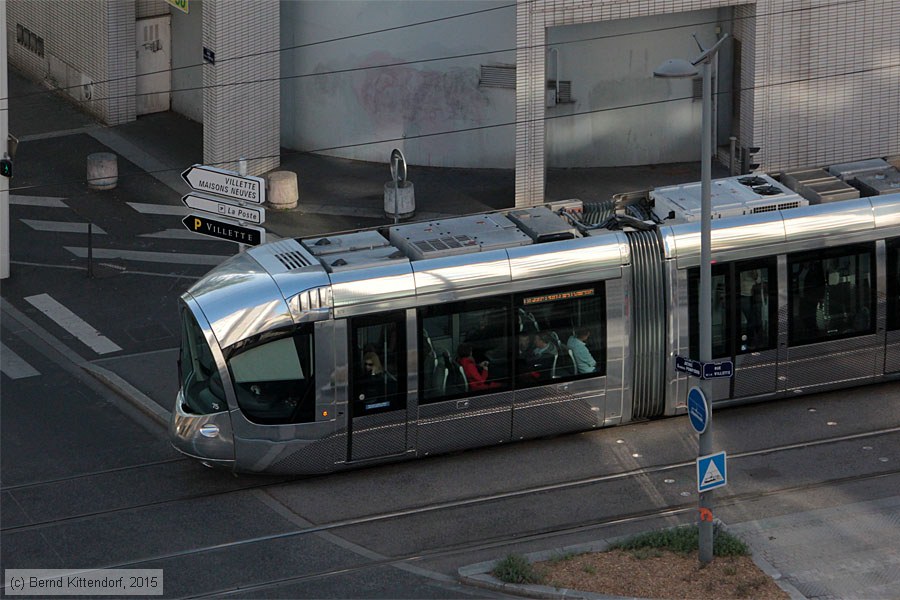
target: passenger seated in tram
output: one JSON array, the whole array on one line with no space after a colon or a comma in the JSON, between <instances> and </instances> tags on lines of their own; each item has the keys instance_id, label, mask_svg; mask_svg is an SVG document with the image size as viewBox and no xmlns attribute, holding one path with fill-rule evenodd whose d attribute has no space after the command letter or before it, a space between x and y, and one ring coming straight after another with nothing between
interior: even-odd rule
<instances>
[{"instance_id":1,"label":"passenger seated in tram","mask_svg":"<svg viewBox=\"0 0 900 600\"><path fill-rule=\"evenodd\" d=\"M538 381L551 380L553 372L558 356L558 351L556 347L553 343L552 336L546 332L540 332L534 339L534 348L531 354L529 368L533 379Z\"/></svg>"},{"instance_id":2,"label":"passenger seated in tram","mask_svg":"<svg viewBox=\"0 0 900 600\"><path fill-rule=\"evenodd\" d=\"M473 357L473 349L471 345L467 343L463 343L459 345L457 352L457 361L462 368L467 380L469 389L475 391L493 389L501 387L499 382L495 381L488 381L489 377L488 369L490 361L484 360L477 364Z\"/></svg>"},{"instance_id":3,"label":"passenger seated in tram","mask_svg":"<svg viewBox=\"0 0 900 600\"><path fill-rule=\"evenodd\" d=\"M572 352L577 374L592 373L596 371L596 361L591 354L586 343L590 335L590 330L586 327L580 327L575 329L574 333L568 339L566 345Z\"/></svg>"},{"instance_id":4,"label":"passenger seated in tram","mask_svg":"<svg viewBox=\"0 0 900 600\"><path fill-rule=\"evenodd\" d=\"M369 351L364 354L363 359L365 372L361 379L359 390L359 400L370 400L374 398L381 398L395 393L396 387L395 383L396 379L384 370L380 358L377 353Z\"/></svg>"}]
</instances>

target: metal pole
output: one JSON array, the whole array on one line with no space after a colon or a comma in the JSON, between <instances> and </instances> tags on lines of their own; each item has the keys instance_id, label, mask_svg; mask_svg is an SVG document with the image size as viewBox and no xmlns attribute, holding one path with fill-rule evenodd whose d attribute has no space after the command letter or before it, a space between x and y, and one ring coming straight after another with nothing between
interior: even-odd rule
<instances>
[{"instance_id":1,"label":"metal pole","mask_svg":"<svg viewBox=\"0 0 900 600\"><path fill-rule=\"evenodd\" d=\"M711 56L702 62L703 84L702 99L701 188L701 248L699 310L700 358L701 363L712 362L712 328L711 324L712 310L711 283L711 154L712 116L711 65ZM713 556L713 522L703 516L712 514L712 505L711 492L700 493L699 504L701 518L699 524L699 559L702 565L709 563ZM700 388L709 403L708 425L705 432L699 435L699 456L712 454L712 392L709 380L701 379Z\"/></svg>"},{"instance_id":2,"label":"metal pole","mask_svg":"<svg viewBox=\"0 0 900 600\"><path fill-rule=\"evenodd\" d=\"M239 168L239 175L243 177L247 175L248 171L247 165L247 161L245 158L241 157L238 162ZM238 243L238 252L241 253L245 252L246 248L246 244ZM244 205L243 201L240 201L239 204ZM243 221L238 221L243 225Z\"/></svg>"},{"instance_id":3,"label":"metal pole","mask_svg":"<svg viewBox=\"0 0 900 600\"><path fill-rule=\"evenodd\" d=\"M94 278L93 267L92 240L92 223L88 221L87 228L87 248L88 270L87 272L88 278Z\"/></svg>"},{"instance_id":4,"label":"metal pole","mask_svg":"<svg viewBox=\"0 0 900 600\"><path fill-rule=\"evenodd\" d=\"M7 37L7 18L6 14L7 8L5 1L0 8L0 143L2 147L1 155L8 149L8 96ZM10 275L10 254L9 187L10 181L5 177L0 176L0 279L7 279Z\"/></svg>"}]
</instances>

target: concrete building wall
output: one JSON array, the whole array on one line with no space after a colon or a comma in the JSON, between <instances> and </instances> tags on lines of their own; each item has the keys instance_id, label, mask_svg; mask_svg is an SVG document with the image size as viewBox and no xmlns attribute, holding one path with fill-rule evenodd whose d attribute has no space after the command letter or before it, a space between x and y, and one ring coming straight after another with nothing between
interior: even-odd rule
<instances>
[{"instance_id":1,"label":"concrete building wall","mask_svg":"<svg viewBox=\"0 0 900 600\"><path fill-rule=\"evenodd\" d=\"M517 10L517 55L516 204L526 206L543 202L547 154L545 92L547 75L544 49L548 32L558 27L688 12L735 6L732 28L740 47L739 80L740 109L732 128L741 146L757 146L762 150L755 158L764 170L842 162L897 153L900 148L900 68L897 58L900 44L900 3L892 0L863 0L848 3L794 2L787 0L761 0L751 3L728 0L640 0L617 2L606 0L519 0ZM668 125L681 130L685 140L692 136L694 110L675 116ZM684 54L684 47L671 47L672 55ZM674 82L670 97L679 93Z\"/></svg>"},{"instance_id":2,"label":"concrete building wall","mask_svg":"<svg viewBox=\"0 0 900 600\"><path fill-rule=\"evenodd\" d=\"M203 28L202 17L204 3L199 0L192 0L189 4L189 14L177 9L171 9L172 19L171 23L172 33L172 85L171 104L172 110L197 122L203 122L203 43L202 34Z\"/></svg>"},{"instance_id":3,"label":"concrete building wall","mask_svg":"<svg viewBox=\"0 0 900 600\"><path fill-rule=\"evenodd\" d=\"M702 101L693 97L692 81L688 79L662 80L652 77L653 70L667 59L674 57L693 58L698 52L692 33L711 46L715 41L719 21L717 9L701 11L552 27L547 30L546 76L549 81L559 79L571 83L571 101L546 106L545 149L547 165L551 167L579 167L618 166L691 161L698 159ZM730 82L731 64L723 52L719 74ZM716 98L730 109L730 98L721 95Z\"/></svg>"},{"instance_id":4,"label":"concrete building wall","mask_svg":"<svg viewBox=\"0 0 900 600\"><path fill-rule=\"evenodd\" d=\"M4 4L8 11L7 28L10 63L34 79L54 88L62 89L85 111L112 125L132 121L135 115L134 84L135 41L134 37L135 3L104 0L69 0L65 2L33 2L26 0L11 0Z\"/></svg>"},{"instance_id":5,"label":"concrete building wall","mask_svg":"<svg viewBox=\"0 0 900 600\"><path fill-rule=\"evenodd\" d=\"M283 143L286 147L363 160L387 162L392 148L401 148L409 164L474 167L511 167L514 163L513 115L516 90L479 85L481 65L513 65L515 9L508 1L463 1L417 2L390 0L378 1L333 1L282 2L282 80ZM459 19L445 17L482 11ZM423 21L433 21L413 27L402 26ZM385 29L391 30L368 35L357 35Z\"/></svg>"},{"instance_id":6,"label":"concrete building wall","mask_svg":"<svg viewBox=\"0 0 900 600\"><path fill-rule=\"evenodd\" d=\"M218 0L204 3L202 12L203 46L215 53L215 63L206 62L203 66L204 164L237 171L239 157L248 158L248 174L255 175L267 172L280 164L279 49L279 3L275 0Z\"/></svg>"}]
</instances>

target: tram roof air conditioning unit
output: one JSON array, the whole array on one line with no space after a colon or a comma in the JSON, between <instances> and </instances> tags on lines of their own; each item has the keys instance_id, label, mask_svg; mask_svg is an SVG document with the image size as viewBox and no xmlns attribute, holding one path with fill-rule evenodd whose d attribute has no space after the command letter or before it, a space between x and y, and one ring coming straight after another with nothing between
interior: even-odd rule
<instances>
[{"instance_id":1,"label":"tram roof air conditioning unit","mask_svg":"<svg viewBox=\"0 0 900 600\"><path fill-rule=\"evenodd\" d=\"M458 255L531 244L532 239L516 227L515 223L505 216L496 214L457 217L445 220L395 226L390 228L390 240L393 245L399 248L412 260L417 260Z\"/></svg>"},{"instance_id":2,"label":"tram roof air conditioning unit","mask_svg":"<svg viewBox=\"0 0 900 600\"><path fill-rule=\"evenodd\" d=\"M719 179L711 181L711 217L715 219L790 209L809 205L808 201L766 174L752 175ZM701 221L701 182L657 188L650 191L650 198L654 207L654 212L659 218L676 223Z\"/></svg>"}]
</instances>

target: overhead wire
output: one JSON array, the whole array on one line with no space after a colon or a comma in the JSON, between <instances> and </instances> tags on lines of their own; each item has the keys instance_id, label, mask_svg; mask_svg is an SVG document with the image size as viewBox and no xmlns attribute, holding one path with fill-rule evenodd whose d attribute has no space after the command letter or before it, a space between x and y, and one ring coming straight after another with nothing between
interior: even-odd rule
<instances>
[{"instance_id":1,"label":"overhead wire","mask_svg":"<svg viewBox=\"0 0 900 600\"><path fill-rule=\"evenodd\" d=\"M314 154L371 145L407 141L432 137L473 132L483 130L514 126L519 124L579 117L607 112L652 106L692 99L693 95L677 97L588 110L561 115L553 115L530 119L509 121L484 125L388 138L302 150L287 150L276 154L245 157L246 160L262 160L300 154ZM900 68L900 62L867 69L862 69L813 77L807 77L738 89L727 92L714 92L713 96L795 84L817 80L856 75L890 69ZM82 181L63 181L10 188L10 192L82 183ZM128 176L149 175L171 172L178 169L163 169L134 173ZM233 164L234 160L209 163L209 166L220 166Z\"/></svg>"},{"instance_id":2,"label":"overhead wire","mask_svg":"<svg viewBox=\"0 0 900 600\"><path fill-rule=\"evenodd\" d=\"M389 63L352 67L327 71L289 75L245 81L169 89L168 93L177 93L257 84L386 68L507 53L519 50L529 50L608 39L669 31L719 23L721 19L709 20L636 31L595 36L566 41L496 49L447 56L406 60ZM510 4L501 6L386 28L255 53L217 59L217 63L240 60L268 54L277 53L328 43L449 20L517 6ZM774 11L742 17L732 17L729 21L734 21L816 10L821 10L871 1L867 0L840 0L833 3ZM190 65L159 70L145 73L91 82L97 85L150 76L184 69L201 67L206 63L197 63ZM134 92L85 100L69 99L74 102L83 104L156 94L157 92L138 93ZM46 95L81 88L81 84L8 97L7 101L39 95ZM537 0L526 0L529 4Z\"/></svg>"}]
</instances>

